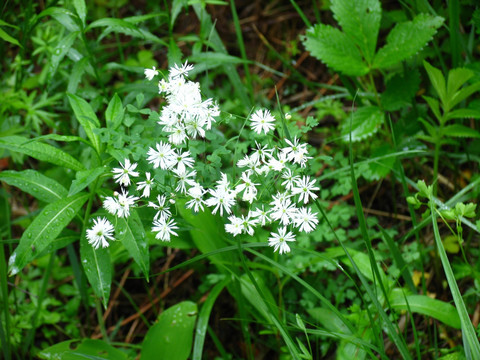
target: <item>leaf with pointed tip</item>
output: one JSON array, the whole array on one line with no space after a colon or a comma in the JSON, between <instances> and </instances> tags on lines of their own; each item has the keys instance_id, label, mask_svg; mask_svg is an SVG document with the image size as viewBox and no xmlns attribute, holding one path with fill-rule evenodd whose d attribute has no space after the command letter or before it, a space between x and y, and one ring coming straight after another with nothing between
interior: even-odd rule
<instances>
[{"instance_id":1,"label":"leaf with pointed tip","mask_svg":"<svg viewBox=\"0 0 480 360\"><path fill-rule=\"evenodd\" d=\"M121 100L119 96L115 92L115 94L109 103L105 113L106 123L107 127L112 129L116 129L122 123L125 111Z\"/></svg>"},{"instance_id":2,"label":"leaf with pointed tip","mask_svg":"<svg viewBox=\"0 0 480 360\"><path fill-rule=\"evenodd\" d=\"M426 70L430 80L440 99L443 105L444 104L445 104L447 99L446 96L446 82L444 77L441 71L438 69L429 64L428 62L424 61L424 66Z\"/></svg>"},{"instance_id":3,"label":"leaf with pointed tip","mask_svg":"<svg viewBox=\"0 0 480 360\"><path fill-rule=\"evenodd\" d=\"M473 129L463 125L459 124L451 124L453 125L445 126L442 130L443 136L456 137L480 138L480 133L477 131Z\"/></svg>"},{"instance_id":4,"label":"leaf with pointed tip","mask_svg":"<svg viewBox=\"0 0 480 360\"><path fill-rule=\"evenodd\" d=\"M81 191L89 185L95 180L102 174L106 171L106 167L97 167L97 168L76 172L76 179L72 181L72 183L67 196L71 196Z\"/></svg>"},{"instance_id":5,"label":"leaf with pointed tip","mask_svg":"<svg viewBox=\"0 0 480 360\"><path fill-rule=\"evenodd\" d=\"M89 195L84 193L81 193L74 196L58 200L55 202L47 205L33 221L24 232L17 247L9 259L9 269L10 275L14 275L20 271L51 243L71 221L81 208L86 201Z\"/></svg>"},{"instance_id":6,"label":"leaf with pointed tip","mask_svg":"<svg viewBox=\"0 0 480 360\"><path fill-rule=\"evenodd\" d=\"M67 197L67 191L61 184L37 171L29 169L28 170L18 171L4 171L0 172L0 180L17 187L23 191L28 193L38 199L47 203L51 203L60 199Z\"/></svg>"},{"instance_id":7,"label":"leaf with pointed tip","mask_svg":"<svg viewBox=\"0 0 480 360\"><path fill-rule=\"evenodd\" d=\"M59 42L55 48L50 61L50 67L47 80L49 83L55 74L60 63L68 52L72 46L75 40L79 33L76 31L69 34L61 40Z\"/></svg>"},{"instance_id":8,"label":"leaf with pointed tip","mask_svg":"<svg viewBox=\"0 0 480 360\"><path fill-rule=\"evenodd\" d=\"M368 106L357 109L352 115L352 123L350 126L350 117L342 124L342 140L348 142L350 138L350 131L351 133L351 141L359 141L369 137L376 133L381 125L383 124L385 115L377 106Z\"/></svg>"}]
</instances>

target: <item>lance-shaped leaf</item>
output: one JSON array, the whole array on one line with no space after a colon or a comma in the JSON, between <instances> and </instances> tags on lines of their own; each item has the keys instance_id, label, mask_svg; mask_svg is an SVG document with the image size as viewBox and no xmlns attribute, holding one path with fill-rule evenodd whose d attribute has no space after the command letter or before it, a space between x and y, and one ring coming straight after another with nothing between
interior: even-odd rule
<instances>
[{"instance_id":1,"label":"lance-shaped leaf","mask_svg":"<svg viewBox=\"0 0 480 360\"><path fill-rule=\"evenodd\" d=\"M108 248L102 248L94 249L91 244L90 245L84 233L80 240L80 254L81 262L88 280L96 296L101 299L105 309L107 306L111 289L112 273L112 267L110 254Z\"/></svg>"},{"instance_id":2,"label":"lance-shaped leaf","mask_svg":"<svg viewBox=\"0 0 480 360\"><path fill-rule=\"evenodd\" d=\"M0 180L4 181L10 185L17 187L23 191L28 193L38 199L47 203L51 203L60 199L67 197L67 191L63 186L56 181L34 170L27 170L16 172L18 171L4 171L0 172Z\"/></svg>"},{"instance_id":3,"label":"lance-shaped leaf","mask_svg":"<svg viewBox=\"0 0 480 360\"><path fill-rule=\"evenodd\" d=\"M411 21L397 24L387 36L386 45L377 52L374 59L373 68L386 68L396 64L412 56L421 50L433 37L437 30L443 23L443 18L426 14L419 14Z\"/></svg>"},{"instance_id":4,"label":"lance-shaped leaf","mask_svg":"<svg viewBox=\"0 0 480 360\"><path fill-rule=\"evenodd\" d=\"M97 167L97 168L76 172L76 179L72 181L71 187L70 187L68 195L71 196L81 191L94 181L98 176L102 174L106 171L106 167Z\"/></svg>"},{"instance_id":5,"label":"lance-shaped leaf","mask_svg":"<svg viewBox=\"0 0 480 360\"><path fill-rule=\"evenodd\" d=\"M23 153L36 159L72 169L76 171L84 170L84 165L70 155L59 149L51 145L39 142L33 142L26 138L21 136L8 136L0 138L0 147L10 151Z\"/></svg>"},{"instance_id":6,"label":"lance-shaped leaf","mask_svg":"<svg viewBox=\"0 0 480 360\"><path fill-rule=\"evenodd\" d=\"M117 237L123 244L143 272L148 282L149 264L149 252L147 240L143 225L136 211L133 208L128 219L119 218L115 228Z\"/></svg>"},{"instance_id":7,"label":"lance-shaped leaf","mask_svg":"<svg viewBox=\"0 0 480 360\"><path fill-rule=\"evenodd\" d=\"M47 81L51 80L55 74L60 63L68 52L72 46L75 40L79 33L76 31L71 33L66 36L57 44L50 60L50 67Z\"/></svg>"},{"instance_id":8,"label":"lance-shaped leaf","mask_svg":"<svg viewBox=\"0 0 480 360\"><path fill-rule=\"evenodd\" d=\"M89 195L84 193L81 193L71 197L61 199L46 206L27 228L23 234L17 247L9 259L9 270L11 276L19 272L51 243L71 221L86 201Z\"/></svg>"},{"instance_id":9,"label":"lance-shaped leaf","mask_svg":"<svg viewBox=\"0 0 480 360\"><path fill-rule=\"evenodd\" d=\"M100 128L100 123L95 113L89 104L83 99L73 94L67 94L71 105L77 119L84 129L87 136L98 153L101 153L102 146L99 135L94 133L94 129Z\"/></svg>"},{"instance_id":10,"label":"lance-shaped leaf","mask_svg":"<svg viewBox=\"0 0 480 360\"><path fill-rule=\"evenodd\" d=\"M109 103L105 113L106 123L107 127L111 129L115 129L122 123L124 115L124 108L121 100L119 96L115 92L115 94Z\"/></svg>"}]
</instances>

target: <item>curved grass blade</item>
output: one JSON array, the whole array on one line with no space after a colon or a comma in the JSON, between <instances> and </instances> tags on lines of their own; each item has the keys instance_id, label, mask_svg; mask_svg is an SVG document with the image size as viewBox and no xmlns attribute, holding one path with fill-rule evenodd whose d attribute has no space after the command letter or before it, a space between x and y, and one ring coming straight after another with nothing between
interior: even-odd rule
<instances>
[{"instance_id":1,"label":"curved grass blade","mask_svg":"<svg viewBox=\"0 0 480 360\"><path fill-rule=\"evenodd\" d=\"M23 191L28 193L39 200L49 203L51 203L60 199L67 197L67 190L60 184L56 181L34 170L28 170L18 171L9 170L0 172L0 181L3 181L10 185L17 187Z\"/></svg>"},{"instance_id":2,"label":"curved grass blade","mask_svg":"<svg viewBox=\"0 0 480 360\"><path fill-rule=\"evenodd\" d=\"M89 195L84 193L81 193L74 196L59 200L46 206L25 231L21 238L18 246L9 259L9 271L10 275L14 275L20 271L52 242L71 221L86 201Z\"/></svg>"}]
</instances>

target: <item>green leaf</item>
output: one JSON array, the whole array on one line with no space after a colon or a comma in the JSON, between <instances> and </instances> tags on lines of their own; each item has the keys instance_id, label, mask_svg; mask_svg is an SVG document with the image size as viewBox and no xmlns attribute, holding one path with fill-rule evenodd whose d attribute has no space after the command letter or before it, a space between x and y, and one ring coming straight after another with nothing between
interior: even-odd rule
<instances>
[{"instance_id":1,"label":"green leaf","mask_svg":"<svg viewBox=\"0 0 480 360\"><path fill-rule=\"evenodd\" d=\"M51 243L71 221L86 201L89 195L81 193L72 197L64 198L47 205L22 234L19 244L9 259L9 269L10 275L14 275L20 271Z\"/></svg>"},{"instance_id":2,"label":"green leaf","mask_svg":"<svg viewBox=\"0 0 480 360\"><path fill-rule=\"evenodd\" d=\"M411 105L411 100L415 95L419 88L420 80L421 79L419 71L417 69L413 69L405 72L403 75L397 74L387 82L385 92L381 96L381 104L386 111L396 111Z\"/></svg>"},{"instance_id":3,"label":"green leaf","mask_svg":"<svg viewBox=\"0 0 480 360\"><path fill-rule=\"evenodd\" d=\"M24 47L14 38L7 33L2 29L0 27L0 38L4 40L5 41L9 42L22 48Z\"/></svg>"},{"instance_id":4,"label":"green leaf","mask_svg":"<svg viewBox=\"0 0 480 360\"><path fill-rule=\"evenodd\" d=\"M439 96L442 103L443 104L445 104L447 100L446 95L446 84L445 79L441 71L438 69L429 64L428 62L424 61L424 66L426 70L430 80L434 88Z\"/></svg>"},{"instance_id":5,"label":"green leaf","mask_svg":"<svg viewBox=\"0 0 480 360\"><path fill-rule=\"evenodd\" d=\"M471 118L476 119L480 119L480 111L475 109L468 109L463 108L465 109L460 109L451 111L447 114L446 119L446 120L457 119Z\"/></svg>"},{"instance_id":6,"label":"green leaf","mask_svg":"<svg viewBox=\"0 0 480 360\"><path fill-rule=\"evenodd\" d=\"M368 73L369 69L362 59L360 52L353 41L345 34L339 30L330 26L318 24L307 31L306 35L302 40L305 47L312 55L323 62L329 67L344 74L354 76L362 76Z\"/></svg>"},{"instance_id":7,"label":"green leaf","mask_svg":"<svg viewBox=\"0 0 480 360\"><path fill-rule=\"evenodd\" d=\"M456 137L480 138L480 133L477 131L469 127L459 124L452 124L454 125L445 126L442 130L443 136Z\"/></svg>"},{"instance_id":8,"label":"green leaf","mask_svg":"<svg viewBox=\"0 0 480 360\"><path fill-rule=\"evenodd\" d=\"M76 93L77 88L86 69L89 65L88 58L84 57L77 61L76 61L69 77L68 83L67 92L72 94Z\"/></svg>"},{"instance_id":9,"label":"green leaf","mask_svg":"<svg viewBox=\"0 0 480 360\"><path fill-rule=\"evenodd\" d=\"M111 288L112 274L112 267L109 249L100 247L98 249L94 249L91 244L90 245L84 233L80 240L80 259L87 278L96 296L101 299L105 308L107 308Z\"/></svg>"},{"instance_id":10,"label":"green leaf","mask_svg":"<svg viewBox=\"0 0 480 360\"><path fill-rule=\"evenodd\" d=\"M101 153L102 145L98 134L95 134L94 129L100 128L100 123L95 113L89 104L83 99L73 94L67 93L71 106L74 112L77 119L84 129L87 136L96 150L99 155Z\"/></svg>"},{"instance_id":11,"label":"green leaf","mask_svg":"<svg viewBox=\"0 0 480 360\"><path fill-rule=\"evenodd\" d=\"M443 18L425 14L419 14L411 21L397 24L387 36L386 44L380 49L375 56L373 64L373 68L377 68L381 69L390 67L402 61L407 59L420 51L433 37L437 30L443 23Z\"/></svg>"},{"instance_id":12,"label":"green leaf","mask_svg":"<svg viewBox=\"0 0 480 360\"><path fill-rule=\"evenodd\" d=\"M52 56L50 60L50 66L47 81L51 80L55 74L60 63L68 52L73 44L79 32L72 32L61 40L59 42L56 46L53 52Z\"/></svg>"},{"instance_id":13,"label":"green leaf","mask_svg":"<svg viewBox=\"0 0 480 360\"><path fill-rule=\"evenodd\" d=\"M69 197L83 190L84 189L95 180L102 174L106 171L106 167L97 167L97 168L76 172L76 179L72 181L68 194Z\"/></svg>"},{"instance_id":14,"label":"green leaf","mask_svg":"<svg viewBox=\"0 0 480 360\"><path fill-rule=\"evenodd\" d=\"M127 221L123 218L119 218L115 228L118 240L120 240L143 272L148 282L149 272L149 252L148 243L143 225L136 211L132 209Z\"/></svg>"},{"instance_id":15,"label":"green leaf","mask_svg":"<svg viewBox=\"0 0 480 360\"><path fill-rule=\"evenodd\" d=\"M171 10L170 25L172 28L174 24L176 19L180 13L182 9L183 8L187 8L188 6L188 0L174 0L172 1Z\"/></svg>"},{"instance_id":16,"label":"green leaf","mask_svg":"<svg viewBox=\"0 0 480 360\"><path fill-rule=\"evenodd\" d=\"M115 93L108 105L105 114L107 128L114 129L121 125L124 115L125 110L123 106L122 102L119 96Z\"/></svg>"},{"instance_id":17,"label":"green leaf","mask_svg":"<svg viewBox=\"0 0 480 360\"><path fill-rule=\"evenodd\" d=\"M143 38L144 37L142 33L136 25L127 21L121 19L111 18L102 18L91 23L85 30L86 33L93 28L100 27L107 27L107 30L111 29L113 31L124 34Z\"/></svg>"},{"instance_id":18,"label":"green leaf","mask_svg":"<svg viewBox=\"0 0 480 360\"><path fill-rule=\"evenodd\" d=\"M73 18L76 18L75 14L68 10L64 8L57 7L51 6L46 9L36 16L32 22L35 24L37 22L42 18L46 16L51 16L62 25L70 32L78 31L80 30L78 26L75 22Z\"/></svg>"},{"instance_id":19,"label":"green leaf","mask_svg":"<svg viewBox=\"0 0 480 360\"><path fill-rule=\"evenodd\" d=\"M53 146L39 142L32 142L27 138L19 136L7 136L0 138L0 148L2 148L14 152L19 152L40 160L71 169L77 171L84 170L84 165L70 155L59 149Z\"/></svg>"},{"instance_id":20,"label":"green leaf","mask_svg":"<svg viewBox=\"0 0 480 360\"><path fill-rule=\"evenodd\" d=\"M87 8L85 2L85 0L73 0L73 4L77 13L78 17L79 17L83 25L83 27L85 27L86 21Z\"/></svg>"},{"instance_id":21,"label":"green leaf","mask_svg":"<svg viewBox=\"0 0 480 360\"><path fill-rule=\"evenodd\" d=\"M442 120L442 116L440 110L440 105L437 99L431 97L425 96L423 96L424 100L426 100L430 108L439 122L443 121Z\"/></svg>"},{"instance_id":22,"label":"green leaf","mask_svg":"<svg viewBox=\"0 0 480 360\"><path fill-rule=\"evenodd\" d=\"M384 113L376 106L361 107L351 115L353 119L350 129L350 119L345 120L342 126L342 140L348 142L350 138L350 132L351 130L351 137L352 141L359 141L369 137L376 133L384 121Z\"/></svg>"},{"instance_id":23,"label":"green leaf","mask_svg":"<svg viewBox=\"0 0 480 360\"><path fill-rule=\"evenodd\" d=\"M92 339L85 339L81 340L70 340L58 343L54 345L42 350L38 355L40 359L51 360L75 360L84 359L97 360L104 359L127 360L128 358L126 353L113 347L102 340Z\"/></svg>"},{"instance_id":24,"label":"green leaf","mask_svg":"<svg viewBox=\"0 0 480 360\"><path fill-rule=\"evenodd\" d=\"M474 72L472 70L465 68L457 68L449 71L447 83L447 99L451 99L457 91L461 87L471 78L474 76Z\"/></svg>"},{"instance_id":25,"label":"green leaf","mask_svg":"<svg viewBox=\"0 0 480 360\"><path fill-rule=\"evenodd\" d=\"M260 276L260 272L252 271L251 273L255 281L263 294L264 298L261 298L262 295L258 292L248 274L242 274L240 278L241 282L241 291L245 299L249 301L252 306L259 312L266 322L273 324L271 312L266 303L269 303L275 306L276 302L269 288L266 286L262 276Z\"/></svg>"},{"instance_id":26,"label":"green leaf","mask_svg":"<svg viewBox=\"0 0 480 360\"><path fill-rule=\"evenodd\" d=\"M60 199L67 197L67 192L65 188L56 181L34 170L27 170L16 172L18 171L4 171L0 172L0 180L17 187L23 191L44 202L51 203Z\"/></svg>"},{"instance_id":27,"label":"green leaf","mask_svg":"<svg viewBox=\"0 0 480 360\"><path fill-rule=\"evenodd\" d=\"M197 305L189 301L184 301L173 306L162 312L159 317L158 322L149 329L142 344L141 360L185 360L189 357L192 347L194 326L197 316Z\"/></svg>"},{"instance_id":28,"label":"green leaf","mask_svg":"<svg viewBox=\"0 0 480 360\"><path fill-rule=\"evenodd\" d=\"M345 0L333 0L331 8L335 18L341 26L344 33L352 39L362 51L367 63L371 63L374 57L382 12L379 0L361 0L357 1Z\"/></svg>"},{"instance_id":29,"label":"green leaf","mask_svg":"<svg viewBox=\"0 0 480 360\"><path fill-rule=\"evenodd\" d=\"M450 98L449 99L449 107L452 108L456 106L459 103L467 98L474 93L480 90L480 82L478 82L471 85L465 87L458 91Z\"/></svg>"},{"instance_id":30,"label":"green leaf","mask_svg":"<svg viewBox=\"0 0 480 360\"><path fill-rule=\"evenodd\" d=\"M391 308L398 310L408 310L408 306L412 312L422 314L437 319L445 324L457 329L461 329L460 319L454 306L448 303L435 299L433 299L425 295L409 295L405 297L402 293L398 293L390 300Z\"/></svg>"}]
</instances>

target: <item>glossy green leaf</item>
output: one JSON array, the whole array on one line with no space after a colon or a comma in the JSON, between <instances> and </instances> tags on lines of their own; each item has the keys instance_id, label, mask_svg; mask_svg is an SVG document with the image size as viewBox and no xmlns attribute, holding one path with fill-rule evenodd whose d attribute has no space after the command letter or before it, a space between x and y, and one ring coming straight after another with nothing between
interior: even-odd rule
<instances>
[{"instance_id":1,"label":"glossy green leaf","mask_svg":"<svg viewBox=\"0 0 480 360\"><path fill-rule=\"evenodd\" d=\"M1 28L0 29L0 38L4 40L5 41L9 42L20 47L22 47L22 45L18 42L19 41L11 36Z\"/></svg>"},{"instance_id":2,"label":"glossy green leaf","mask_svg":"<svg viewBox=\"0 0 480 360\"><path fill-rule=\"evenodd\" d=\"M74 21L75 15L74 13L64 8L58 7L50 6L35 17L33 23L35 23L45 16L50 16L60 23L64 27L71 32L78 31L80 30L76 22Z\"/></svg>"},{"instance_id":3,"label":"glossy green leaf","mask_svg":"<svg viewBox=\"0 0 480 360\"><path fill-rule=\"evenodd\" d=\"M94 133L94 129L100 128L100 123L95 113L89 104L83 99L73 94L67 94L72 108L75 114L76 118L82 126L87 136L96 150L100 155L102 146L99 135Z\"/></svg>"},{"instance_id":4,"label":"glossy green leaf","mask_svg":"<svg viewBox=\"0 0 480 360\"><path fill-rule=\"evenodd\" d=\"M85 0L73 0L73 4L77 13L78 16L82 22L83 26L84 27L85 27L86 21L87 8L85 2Z\"/></svg>"},{"instance_id":5,"label":"glossy green leaf","mask_svg":"<svg viewBox=\"0 0 480 360\"><path fill-rule=\"evenodd\" d=\"M51 203L60 199L67 197L67 191L61 184L37 171L33 170L13 171L4 171L0 172L0 180L4 181L10 185L17 187L23 191L44 202Z\"/></svg>"},{"instance_id":6,"label":"glossy green leaf","mask_svg":"<svg viewBox=\"0 0 480 360\"><path fill-rule=\"evenodd\" d=\"M306 31L306 35L302 40L305 47L312 55L323 62L328 66L335 70L351 76L362 76L368 73L369 69L367 65L363 62L362 56L352 39L338 29L324 24L319 24Z\"/></svg>"},{"instance_id":7,"label":"glossy green leaf","mask_svg":"<svg viewBox=\"0 0 480 360\"><path fill-rule=\"evenodd\" d=\"M480 82L477 82L473 84L465 87L457 91L449 100L449 107L452 108L456 106L457 104L466 99L471 95L476 92L480 91Z\"/></svg>"},{"instance_id":8,"label":"glossy green leaf","mask_svg":"<svg viewBox=\"0 0 480 360\"><path fill-rule=\"evenodd\" d=\"M84 165L70 155L59 149L53 146L39 142L32 142L27 138L19 136L8 136L0 138L0 147L10 151L23 153L36 159L72 169L76 171L84 170Z\"/></svg>"},{"instance_id":9,"label":"glossy green leaf","mask_svg":"<svg viewBox=\"0 0 480 360\"><path fill-rule=\"evenodd\" d=\"M355 1L347 0L332 0L331 9L335 17L345 34L354 40L354 41L361 50L368 64L372 62L375 52L376 46L382 12L379 0L359 0Z\"/></svg>"},{"instance_id":10,"label":"glossy green leaf","mask_svg":"<svg viewBox=\"0 0 480 360\"><path fill-rule=\"evenodd\" d=\"M408 306L413 313L419 313L436 319L454 328L459 329L461 328L460 318L459 317L457 311L453 305L436 299L433 299L425 295L413 295L403 296L403 294L397 294L391 299L390 303L392 308L398 310L408 310Z\"/></svg>"},{"instance_id":11,"label":"glossy green leaf","mask_svg":"<svg viewBox=\"0 0 480 360\"><path fill-rule=\"evenodd\" d=\"M55 74L60 63L68 52L73 44L79 33L80 32L72 32L59 41L54 50L50 60L50 66L48 76L48 82L52 79Z\"/></svg>"},{"instance_id":12,"label":"glossy green leaf","mask_svg":"<svg viewBox=\"0 0 480 360\"><path fill-rule=\"evenodd\" d=\"M83 190L95 180L102 174L106 171L106 167L97 167L97 168L76 172L76 179L72 181L72 183L67 196L71 196Z\"/></svg>"},{"instance_id":13,"label":"glossy green leaf","mask_svg":"<svg viewBox=\"0 0 480 360\"><path fill-rule=\"evenodd\" d=\"M87 278L96 296L101 299L105 309L108 305L108 301L111 289L112 275L112 267L110 254L108 248L102 248L94 249L85 236L85 234L83 234L80 240L80 259Z\"/></svg>"},{"instance_id":14,"label":"glossy green leaf","mask_svg":"<svg viewBox=\"0 0 480 360\"><path fill-rule=\"evenodd\" d=\"M197 316L197 305L189 301L183 301L169 308L161 313L156 324L151 327L146 335L142 345L141 360L187 360L191 352L193 340L193 333Z\"/></svg>"},{"instance_id":15,"label":"glossy green leaf","mask_svg":"<svg viewBox=\"0 0 480 360\"><path fill-rule=\"evenodd\" d=\"M124 115L125 110L123 106L122 102L119 96L115 92L115 94L109 103L105 113L106 123L107 127L111 129L116 129L122 123Z\"/></svg>"},{"instance_id":16,"label":"glossy green leaf","mask_svg":"<svg viewBox=\"0 0 480 360\"><path fill-rule=\"evenodd\" d=\"M465 68L457 68L449 71L448 75L447 84L447 97L448 99L452 98L455 93L471 78L474 76L474 72L472 70Z\"/></svg>"},{"instance_id":17,"label":"glossy green leaf","mask_svg":"<svg viewBox=\"0 0 480 360\"><path fill-rule=\"evenodd\" d=\"M411 21L397 24L387 36L386 44L380 49L375 56L373 64L373 68L387 68L399 63L409 58L419 52L433 37L437 30L443 23L443 18L426 14L419 14Z\"/></svg>"},{"instance_id":18,"label":"glossy green leaf","mask_svg":"<svg viewBox=\"0 0 480 360\"><path fill-rule=\"evenodd\" d=\"M67 92L70 93L75 94L77 90L77 88L82 78L82 77L86 70L90 65L88 61L88 57L84 57L79 60L75 62L75 63L68 79L68 83Z\"/></svg>"},{"instance_id":19,"label":"glossy green leaf","mask_svg":"<svg viewBox=\"0 0 480 360\"><path fill-rule=\"evenodd\" d=\"M443 136L456 137L480 138L480 133L477 131L469 127L459 124L453 124L451 125L445 126L442 130Z\"/></svg>"},{"instance_id":20,"label":"glossy green leaf","mask_svg":"<svg viewBox=\"0 0 480 360\"><path fill-rule=\"evenodd\" d=\"M342 140L348 142L350 138L350 130L351 132L351 138L353 142L365 139L375 134L383 123L385 116L383 112L376 106L369 106L360 108L351 115L353 119L350 129L350 120L348 119L343 123L341 132L342 136Z\"/></svg>"},{"instance_id":21,"label":"glossy green leaf","mask_svg":"<svg viewBox=\"0 0 480 360\"><path fill-rule=\"evenodd\" d=\"M438 69L429 64L428 62L424 61L424 66L426 70L430 80L442 103L443 104L445 104L447 100L446 93L446 82L444 77L441 71Z\"/></svg>"},{"instance_id":22,"label":"glossy green leaf","mask_svg":"<svg viewBox=\"0 0 480 360\"><path fill-rule=\"evenodd\" d=\"M86 201L89 195L81 193L74 196L58 200L55 202L47 205L33 221L24 232L17 247L9 259L9 269L10 275L14 275L20 271L51 243L71 221Z\"/></svg>"},{"instance_id":23,"label":"glossy green leaf","mask_svg":"<svg viewBox=\"0 0 480 360\"><path fill-rule=\"evenodd\" d=\"M83 339L81 340L70 340L59 343L42 350L38 355L40 359L51 360L79 360L84 359L95 360L106 359L125 360L129 358L124 352L113 347L102 340L92 339Z\"/></svg>"},{"instance_id":24,"label":"glossy green leaf","mask_svg":"<svg viewBox=\"0 0 480 360\"><path fill-rule=\"evenodd\" d=\"M131 256L139 266L148 281L149 273L150 259L149 254L148 242L143 225L135 209L132 209L130 215L127 220L123 218L119 218L115 228L117 239L121 241Z\"/></svg>"},{"instance_id":25,"label":"glossy green leaf","mask_svg":"<svg viewBox=\"0 0 480 360\"><path fill-rule=\"evenodd\" d=\"M480 119L480 111L475 109L468 109L462 108L464 109L459 109L451 111L450 111L446 117L447 120L456 119L463 119L467 118Z\"/></svg>"}]
</instances>

